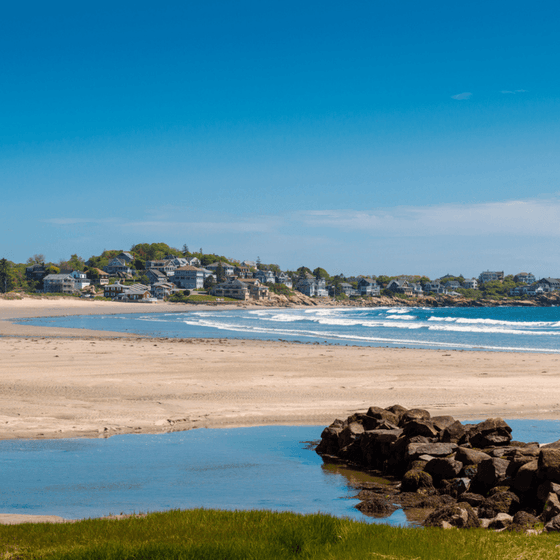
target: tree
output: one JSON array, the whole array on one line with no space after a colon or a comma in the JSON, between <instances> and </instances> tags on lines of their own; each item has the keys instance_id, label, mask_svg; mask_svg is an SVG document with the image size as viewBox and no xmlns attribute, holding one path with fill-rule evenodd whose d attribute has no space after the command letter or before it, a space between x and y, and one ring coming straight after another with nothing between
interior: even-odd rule
<instances>
[{"instance_id":1,"label":"tree","mask_svg":"<svg viewBox=\"0 0 560 560\"><path fill-rule=\"evenodd\" d=\"M45 262L45 258L43 254L34 254L33 257L28 258L27 260L27 264L44 264Z\"/></svg>"},{"instance_id":2,"label":"tree","mask_svg":"<svg viewBox=\"0 0 560 560\"><path fill-rule=\"evenodd\" d=\"M258 270L262 270L262 266L260 256L258 256L256 261L257 267Z\"/></svg>"},{"instance_id":3,"label":"tree","mask_svg":"<svg viewBox=\"0 0 560 560\"><path fill-rule=\"evenodd\" d=\"M220 283L225 281L225 273L224 268L221 261L219 261L216 271L217 282Z\"/></svg>"},{"instance_id":4,"label":"tree","mask_svg":"<svg viewBox=\"0 0 560 560\"><path fill-rule=\"evenodd\" d=\"M314 270L313 271L313 275L314 275L316 279L322 279L320 278L327 280L331 277L330 276L326 270L322 268L319 267Z\"/></svg>"},{"instance_id":5,"label":"tree","mask_svg":"<svg viewBox=\"0 0 560 560\"><path fill-rule=\"evenodd\" d=\"M190 255L189 249L187 245L185 243L182 248L182 253L184 257L186 257Z\"/></svg>"},{"instance_id":6,"label":"tree","mask_svg":"<svg viewBox=\"0 0 560 560\"><path fill-rule=\"evenodd\" d=\"M213 287L216 282L213 276L211 275L204 280L203 287L208 290L209 289Z\"/></svg>"},{"instance_id":7,"label":"tree","mask_svg":"<svg viewBox=\"0 0 560 560\"><path fill-rule=\"evenodd\" d=\"M11 269L10 263L4 257L0 261L0 289L3 293L7 293L12 287Z\"/></svg>"},{"instance_id":8,"label":"tree","mask_svg":"<svg viewBox=\"0 0 560 560\"><path fill-rule=\"evenodd\" d=\"M298 277L300 278L306 275L307 274L311 274L311 270L309 268L302 266L303 267L299 267L296 272L297 272Z\"/></svg>"}]
</instances>

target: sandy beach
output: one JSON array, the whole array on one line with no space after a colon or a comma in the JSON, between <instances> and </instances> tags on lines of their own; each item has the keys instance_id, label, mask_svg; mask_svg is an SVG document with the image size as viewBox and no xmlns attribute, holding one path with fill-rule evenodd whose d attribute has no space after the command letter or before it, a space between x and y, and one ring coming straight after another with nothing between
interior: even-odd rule
<instances>
[{"instance_id":1,"label":"sandy beach","mask_svg":"<svg viewBox=\"0 0 560 560\"><path fill-rule=\"evenodd\" d=\"M248 340L151 339L129 334L12 324L12 320L43 316L177 311L193 309L181 304L131 304L71 299L37 299L11 300L0 299L0 439L29 438L107 437L124 433L157 433L206 427L210 428L284 424L324 425L374 405L385 407L397 403L410 407L426 408L433 414L448 414L464 420L499 416L509 418L560 419L560 357L550 354L483 352L333 346ZM62 522L60 517L1 514L0 524L43 521Z\"/></svg>"},{"instance_id":2,"label":"sandy beach","mask_svg":"<svg viewBox=\"0 0 560 560\"><path fill-rule=\"evenodd\" d=\"M557 355L513 353L328 346L279 342L230 340L153 339L119 333L14 325L10 319L71 314L178 311L187 307L174 304L129 304L71 299L26 299L17 301L0 300L0 438L105 437L121 433L154 433L203 427L230 427L276 424L327 424L338 417L365 410L371 405L386 406L397 403L410 407L424 407L434 414L449 414L465 420L499 415L505 418L560 419L560 359Z\"/></svg>"}]
</instances>

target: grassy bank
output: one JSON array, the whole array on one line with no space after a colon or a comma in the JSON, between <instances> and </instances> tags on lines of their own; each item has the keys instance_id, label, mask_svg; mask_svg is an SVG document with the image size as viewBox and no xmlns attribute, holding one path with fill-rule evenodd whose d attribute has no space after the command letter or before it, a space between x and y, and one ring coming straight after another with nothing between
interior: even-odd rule
<instances>
[{"instance_id":1,"label":"grassy bank","mask_svg":"<svg viewBox=\"0 0 560 560\"><path fill-rule=\"evenodd\" d=\"M64 524L29 524L0 527L0 558L18 560L42 558L62 560L165 560L169 559L194 560L261 560L290 558L363 560L368 559L466 559L479 560L494 559L539 560L559 557L560 534L526 535L506 532L500 533L481 530L403 529L339 519L324 515L301 515L261 511L233 512L200 510L172 511L118 520L97 519Z\"/></svg>"}]
</instances>

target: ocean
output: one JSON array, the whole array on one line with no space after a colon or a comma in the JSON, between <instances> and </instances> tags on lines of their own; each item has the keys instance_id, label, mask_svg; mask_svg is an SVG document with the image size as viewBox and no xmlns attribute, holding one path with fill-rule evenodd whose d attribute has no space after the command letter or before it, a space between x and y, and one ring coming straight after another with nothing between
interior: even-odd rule
<instances>
[{"instance_id":1,"label":"ocean","mask_svg":"<svg viewBox=\"0 0 560 560\"><path fill-rule=\"evenodd\" d=\"M93 316L39 318L26 320L34 325L78 328L135 333L157 337L236 338L291 341L348 345L471 350L537 352L560 353L560 307L436 308L369 308L249 309L196 310L174 313L128 313L134 310L134 304L122 304L126 314Z\"/></svg>"}]
</instances>

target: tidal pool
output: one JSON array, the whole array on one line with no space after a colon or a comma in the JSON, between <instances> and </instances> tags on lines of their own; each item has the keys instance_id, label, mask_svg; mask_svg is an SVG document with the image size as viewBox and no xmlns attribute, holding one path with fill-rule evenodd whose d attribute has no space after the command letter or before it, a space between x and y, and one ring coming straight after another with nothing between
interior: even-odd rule
<instances>
[{"instance_id":1,"label":"tidal pool","mask_svg":"<svg viewBox=\"0 0 560 560\"><path fill-rule=\"evenodd\" d=\"M353 507L359 502L351 497L358 492L348 484L368 480L368 475L324 463L306 442L320 439L321 426L273 426L235 429L202 429L158 435L122 435L104 439L16 440L0 441L0 512L40 515L57 515L71 519L103 516L110 514L149 512L177 508L262 509L303 513L323 512L338 516L379 522L363 515ZM518 420L509 422L515 439L544 442L560 438L560 422ZM408 524L404 513L400 510L381 522L393 524Z\"/></svg>"}]
</instances>

